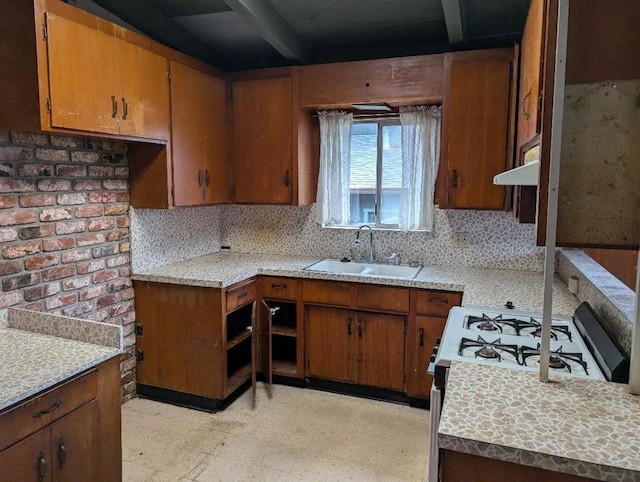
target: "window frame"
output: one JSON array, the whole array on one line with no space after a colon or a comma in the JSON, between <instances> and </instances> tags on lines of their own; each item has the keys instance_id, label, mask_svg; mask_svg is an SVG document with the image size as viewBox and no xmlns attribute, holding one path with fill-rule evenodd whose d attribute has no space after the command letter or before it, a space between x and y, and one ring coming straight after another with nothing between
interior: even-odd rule
<instances>
[{"instance_id":1,"label":"window frame","mask_svg":"<svg viewBox=\"0 0 640 482\"><path fill-rule=\"evenodd\" d=\"M377 145L376 168L376 182L375 193L374 212L376 223L350 223L345 226L352 227L356 227L365 224L377 229L390 230L400 230L399 224L388 224L380 223L380 211L382 191L382 185L383 137L383 130L384 126L401 126L401 120L399 114L395 114L392 116L385 116L384 118L368 117L354 118L353 124L377 124ZM402 190L402 185L399 189Z\"/></svg>"}]
</instances>

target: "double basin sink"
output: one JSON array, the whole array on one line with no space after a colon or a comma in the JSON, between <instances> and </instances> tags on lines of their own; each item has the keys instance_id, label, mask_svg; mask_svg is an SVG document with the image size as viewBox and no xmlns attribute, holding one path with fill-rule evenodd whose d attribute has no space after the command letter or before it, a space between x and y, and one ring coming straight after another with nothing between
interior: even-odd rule
<instances>
[{"instance_id":1,"label":"double basin sink","mask_svg":"<svg viewBox=\"0 0 640 482\"><path fill-rule=\"evenodd\" d=\"M361 276L382 277L401 279L414 279L418 274L423 266L392 265L349 261L343 261L335 259L324 259L305 268L303 270L339 274L349 274Z\"/></svg>"}]
</instances>

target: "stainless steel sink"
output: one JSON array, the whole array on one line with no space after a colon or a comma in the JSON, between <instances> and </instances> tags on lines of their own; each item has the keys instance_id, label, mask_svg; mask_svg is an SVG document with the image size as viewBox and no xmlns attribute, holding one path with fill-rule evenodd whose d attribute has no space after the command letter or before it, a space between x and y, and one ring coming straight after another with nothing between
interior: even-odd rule
<instances>
[{"instance_id":1,"label":"stainless steel sink","mask_svg":"<svg viewBox=\"0 0 640 482\"><path fill-rule=\"evenodd\" d=\"M303 270L340 274L350 274L362 276L380 277L384 277L402 279L412 279L416 277L422 268L422 266L392 265L356 262L353 261L345 262L335 259L324 259L305 268Z\"/></svg>"}]
</instances>

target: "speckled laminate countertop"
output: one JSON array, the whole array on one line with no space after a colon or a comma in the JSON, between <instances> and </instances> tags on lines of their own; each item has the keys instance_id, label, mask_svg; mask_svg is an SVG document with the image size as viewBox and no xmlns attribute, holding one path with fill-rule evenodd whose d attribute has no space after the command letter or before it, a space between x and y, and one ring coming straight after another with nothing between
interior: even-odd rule
<instances>
[{"instance_id":1,"label":"speckled laminate countertop","mask_svg":"<svg viewBox=\"0 0 640 482\"><path fill-rule=\"evenodd\" d=\"M342 275L307 271L302 269L319 260L316 258L309 258L225 252L218 252L134 274L132 278L136 280L222 288L258 275L285 276L312 279L345 281L463 292L462 304L491 307L502 307L508 299L520 310L541 311L543 306L543 273L537 272L429 265L424 267L415 279L408 280L380 277L372 277L347 274ZM553 298L553 313L572 315L579 302L567 289L560 277L556 276Z\"/></svg>"},{"instance_id":2,"label":"speckled laminate countertop","mask_svg":"<svg viewBox=\"0 0 640 482\"><path fill-rule=\"evenodd\" d=\"M551 383L541 383L535 373L492 366L452 361L448 376L446 393L439 428L438 443L441 448L607 481L640 481L640 397L628 394L626 385L567 377L554 376Z\"/></svg>"},{"instance_id":3,"label":"speckled laminate countertop","mask_svg":"<svg viewBox=\"0 0 640 482\"><path fill-rule=\"evenodd\" d=\"M24 400L106 360L122 352L122 327L108 324L18 309L9 308L0 312L0 411Z\"/></svg>"}]
</instances>

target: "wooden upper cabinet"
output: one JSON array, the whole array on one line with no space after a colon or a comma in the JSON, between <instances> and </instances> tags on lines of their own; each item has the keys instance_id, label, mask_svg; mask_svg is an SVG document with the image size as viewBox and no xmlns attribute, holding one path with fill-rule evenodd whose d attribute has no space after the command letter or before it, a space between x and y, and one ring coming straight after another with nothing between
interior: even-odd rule
<instances>
[{"instance_id":1,"label":"wooden upper cabinet","mask_svg":"<svg viewBox=\"0 0 640 482\"><path fill-rule=\"evenodd\" d=\"M169 138L170 116L169 98L168 61L163 57L140 47L121 40L116 40L119 84L118 92L120 104L119 119L121 135L151 139L165 140Z\"/></svg>"},{"instance_id":2,"label":"wooden upper cabinet","mask_svg":"<svg viewBox=\"0 0 640 482\"><path fill-rule=\"evenodd\" d=\"M445 55L441 154L439 203L441 208L494 209L505 209L505 187L493 185L493 177L511 165L512 153L508 152L513 133L510 118L512 49L489 50L451 53Z\"/></svg>"},{"instance_id":3,"label":"wooden upper cabinet","mask_svg":"<svg viewBox=\"0 0 640 482\"><path fill-rule=\"evenodd\" d=\"M164 55L150 52L144 46L152 47L150 41L108 22L61 2L49 0L35 0L16 3L8 0L0 0L0 7L4 13L0 23L0 62L4 68L0 92L0 127L8 130L44 131L71 134L92 134L166 142L169 137L169 82L167 77L168 63Z\"/></svg>"},{"instance_id":4,"label":"wooden upper cabinet","mask_svg":"<svg viewBox=\"0 0 640 482\"><path fill-rule=\"evenodd\" d=\"M293 198L292 177L293 173L292 150L292 90L290 77L237 81L233 83L233 122L235 185L235 201L241 203L292 204Z\"/></svg>"},{"instance_id":5,"label":"wooden upper cabinet","mask_svg":"<svg viewBox=\"0 0 640 482\"><path fill-rule=\"evenodd\" d=\"M112 36L58 16L47 14L48 41L47 46L49 66L49 80L51 115L51 125L54 127L113 134L118 134L121 109L118 87L116 39Z\"/></svg>"},{"instance_id":6,"label":"wooden upper cabinet","mask_svg":"<svg viewBox=\"0 0 640 482\"><path fill-rule=\"evenodd\" d=\"M226 86L223 80L179 63L171 61L171 80L172 156L175 206L183 206L222 203L229 201L230 185L230 168L228 143Z\"/></svg>"},{"instance_id":7,"label":"wooden upper cabinet","mask_svg":"<svg viewBox=\"0 0 640 482\"><path fill-rule=\"evenodd\" d=\"M52 127L159 140L169 139L169 87L167 75L167 62L165 58L119 39L112 35L51 13L46 13L51 121Z\"/></svg>"},{"instance_id":8,"label":"wooden upper cabinet","mask_svg":"<svg viewBox=\"0 0 640 482\"><path fill-rule=\"evenodd\" d=\"M444 55L419 56L315 65L300 67L300 78L299 102L302 107L311 108L334 106L349 106L354 103L364 103L385 102L397 105L407 105L425 103L438 103L442 100L443 86L442 78L444 61Z\"/></svg>"},{"instance_id":9,"label":"wooden upper cabinet","mask_svg":"<svg viewBox=\"0 0 640 482\"><path fill-rule=\"evenodd\" d=\"M315 182L317 175L317 149L319 138L317 122L313 122L311 114L300 109L297 102L298 94L298 69L275 69L273 70L248 72L234 78L232 85L234 192L234 201L238 203L261 204L281 204L306 205L315 201Z\"/></svg>"},{"instance_id":10,"label":"wooden upper cabinet","mask_svg":"<svg viewBox=\"0 0 640 482\"><path fill-rule=\"evenodd\" d=\"M517 152L520 152L520 148L536 136L540 131L540 122L542 94L541 87L543 45L543 31L545 12L545 0L532 0L521 43L520 78L518 101L517 128Z\"/></svg>"}]
</instances>

